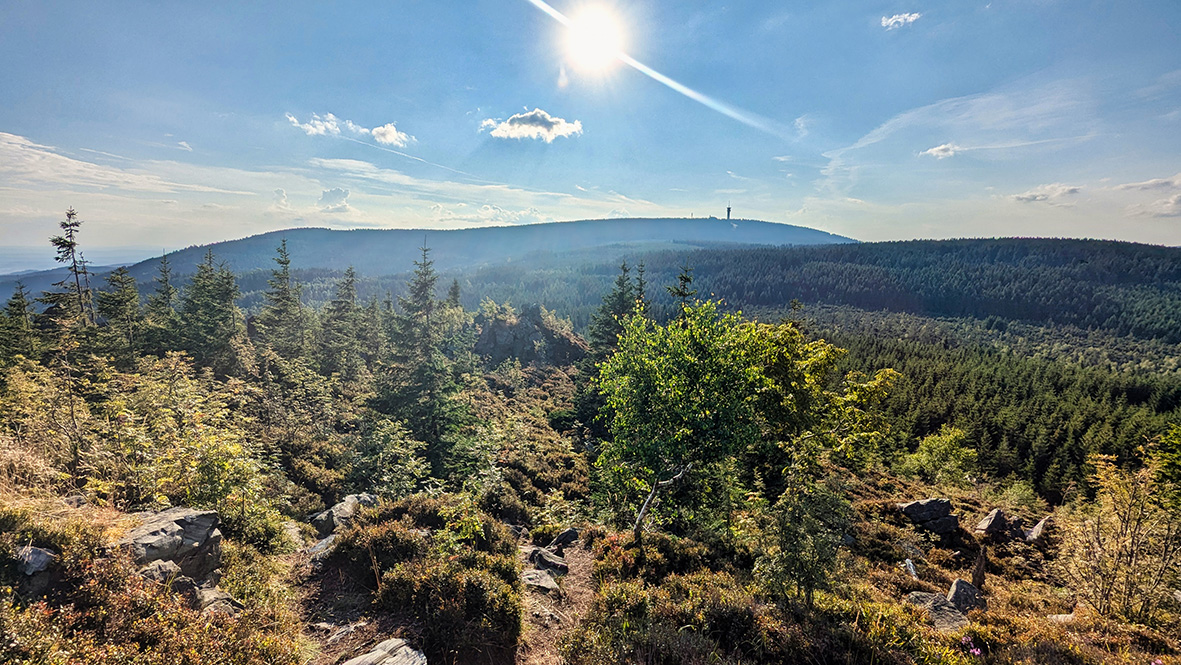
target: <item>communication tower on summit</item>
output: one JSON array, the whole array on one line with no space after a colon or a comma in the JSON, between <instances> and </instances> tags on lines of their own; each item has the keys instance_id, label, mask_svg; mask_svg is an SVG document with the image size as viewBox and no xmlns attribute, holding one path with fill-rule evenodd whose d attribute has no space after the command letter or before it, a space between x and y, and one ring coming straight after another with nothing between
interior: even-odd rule
<instances>
[{"instance_id":1,"label":"communication tower on summit","mask_svg":"<svg viewBox=\"0 0 1181 665\"><path fill-rule=\"evenodd\" d=\"M727 218L728 222L731 218L731 207L730 202L728 202L727 211Z\"/></svg>"}]
</instances>

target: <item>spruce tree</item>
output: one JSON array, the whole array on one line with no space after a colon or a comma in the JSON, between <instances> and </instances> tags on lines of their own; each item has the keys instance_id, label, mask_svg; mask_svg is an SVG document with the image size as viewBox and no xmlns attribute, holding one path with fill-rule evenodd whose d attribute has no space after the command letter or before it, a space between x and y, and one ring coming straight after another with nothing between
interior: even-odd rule
<instances>
[{"instance_id":1,"label":"spruce tree","mask_svg":"<svg viewBox=\"0 0 1181 665\"><path fill-rule=\"evenodd\" d=\"M78 236L82 222L74 209L70 208L66 213L66 219L59 223L63 234L49 238L56 251L55 261L67 265L67 276L61 281L54 283L55 291L45 292L39 300L47 305L45 315L60 327L88 327L95 324L95 316L92 294L89 287L89 275L86 262L79 249Z\"/></svg>"},{"instance_id":2,"label":"spruce tree","mask_svg":"<svg viewBox=\"0 0 1181 665\"><path fill-rule=\"evenodd\" d=\"M100 343L104 350L114 356L118 368L127 370L133 368L138 350L141 346L142 319L139 302L140 298L135 279L123 266L106 276L108 289L98 294L98 313L105 326L99 333Z\"/></svg>"},{"instance_id":3,"label":"spruce tree","mask_svg":"<svg viewBox=\"0 0 1181 665\"><path fill-rule=\"evenodd\" d=\"M7 366L17 355L32 359L38 359L40 343L33 325L34 317L33 304L23 283L17 282L15 290L7 302L0 323L0 366Z\"/></svg>"},{"instance_id":4,"label":"spruce tree","mask_svg":"<svg viewBox=\"0 0 1181 665\"><path fill-rule=\"evenodd\" d=\"M347 381L355 380L359 377L362 364L358 334L360 311L357 305L356 278L355 270L350 266L336 285L333 298L323 312L321 326L321 345L319 361L321 372L326 376L337 374Z\"/></svg>"},{"instance_id":5,"label":"spruce tree","mask_svg":"<svg viewBox=\"0 0 1181 665\"><path fill-rule=\"evenodd\" d=\"M155 355L162 356L167 352L179 349L180 318L176 309L179 295L178 289L172 284L172 271L166 254L161 257L156 278L156 289L149 298L145 310L144 333L144 350Z\"/></svg>"},{"instance_id":6,"label":"spruce tree","mask_svg":"<svg viewBox=\"0 0 1181 665\"><path fill-rule=\"evenodd\" d=\"M279 267L272 270L272 275L268 282L268 289L264 295L265 303L259 315L255 318L254 323L258 336L263 343L269 345L280 355L289 359L302 355L306 345L307 330L301 299L301 289L291 276L289 256L286 239L282 239L274 260Z\"/></svg>"},{"instance_id":7,"label":"spruce tree","mask_svg":"<svg viewBox=\"0 0 1181 665\"><path fill-rule=\"evenodd\" d=\"M235 277L225 266L215 266L212 250L208 250L204 261L199 264L181 298L180 317L182 346L201 364L212 368L219 373L229 373L237 362L232 345L242 332L241 317L235 303L238 293Z\"/></svg>"}]
</instances>

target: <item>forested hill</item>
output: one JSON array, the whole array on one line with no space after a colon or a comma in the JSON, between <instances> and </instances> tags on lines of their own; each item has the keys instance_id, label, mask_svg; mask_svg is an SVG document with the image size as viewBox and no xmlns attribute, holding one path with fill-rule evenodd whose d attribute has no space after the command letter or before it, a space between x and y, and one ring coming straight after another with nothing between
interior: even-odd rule
<instances>
[{"instance_id":1,"label":"forested hill","mask_svg":"<svg viewBox=\"0 0 1181 665\"><path fill-rule=\"evenodd\" d=\"M169 254L172 269L179 275L191 274L209 250L231 270L240 275L272 268L276 245L286 238L294 269L342 271L351 266L362 276L381 276L405 272L420 255L419 248L428 245L437 269L470 268L515 260L537 252L581 252L614 245L651 248L682 246L698 247L722 243L741 245L812 245L826 243L853 243L849 238L799 226L750 220L692 219L673 218L651 219L636 218L592 220L450 230L392 229L333 230L314 228L289 229L203 246L194 246ZM128 269L142 284L155 276L159 258L149 258ZM35 293L57 280L46 271L18 276ZM0 275L0 295L7 297L18 277Z\"/></svg>"},{"instance_id":2,"label":"forested hill","mask_svg":"<svg viewBox=\"0 0 1181 665\"><path fill-rule=\"evenodd\" d=\"M1006 239L889 242L785 248L704 249L699 251L634 254L628 260L645 262L649 284L672 284L682 264L692 267L699 292L744 309L784 307L795 298L807 304L845 305L867 310L886 310L931 316L989 318L1110 331L1121 336L1181 343L1181 249L1110 241L1012 238ZM582 324L595 304L589 295L603 291L619 268L603 264L596 267L550 265L531 270L525 266L485 268L470 275L470 291L518 303L537 300ZM590 274L602 282L596 289L586 281ZM660 305L663 291L652 293ZM543 286L545 297L534 295Z\"/></svg>"}]
</instances>

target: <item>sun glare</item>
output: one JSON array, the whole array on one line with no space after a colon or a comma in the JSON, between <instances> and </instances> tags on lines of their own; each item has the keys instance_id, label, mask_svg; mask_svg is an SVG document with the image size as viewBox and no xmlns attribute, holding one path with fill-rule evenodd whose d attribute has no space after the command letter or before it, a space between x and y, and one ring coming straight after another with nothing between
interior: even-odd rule
<instances>
[{"instance_id":1,"label":"sun glare","mask_svg":"<svg viewBox=\"0 0 1181 665\"><path fill-rule=\"evenodd\" d=\"M586 8L572 19L568 25L567 46L571 63L579 69L594 72L603 71L619 60L623 47L623 33L618 20L608 10L598 7Z\"/></svg>"}]
</instances>

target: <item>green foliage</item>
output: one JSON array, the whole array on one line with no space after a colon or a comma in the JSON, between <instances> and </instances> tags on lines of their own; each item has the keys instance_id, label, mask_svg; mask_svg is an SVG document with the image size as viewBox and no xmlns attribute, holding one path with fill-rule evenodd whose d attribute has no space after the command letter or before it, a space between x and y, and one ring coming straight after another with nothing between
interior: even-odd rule
<instances>
[{"instance_id":1,"label":"green foliage","mask_svg":"<svg viewBox=\"0 0 1181 665\"><path fill-rule=\"evenodd\" d=\"M923 438L915 452L905 457L898 465L898 472L904 475L920 478L926 482L940 485L957 486L965 486L971 484L970 474L975 466L976 451L967 446L967 435L959 429L945 425L938 434L932 434Z\"/></svg>"},{"instance_id":2,"label":"green foliage","mask_svg":"<svg viewBox=\"0 0 1181 665\"><path fill-rule=\"evenodd\" d=\"M304 354L308 342L308 327L300 296L300 288L291 275L290 266L291 260L287 248L287 241L283 238L274 260L278 267L272 270L262 310L253 322L259 339L265 344L270 346L283 358L294 358Z\"/></svg>"},{"instance_id":3,"label":"green foliage","mask_svg":"<svg viewBox=\"0 0 1181 665\"><path fill-rule=\"evenodd\" d=\"M362 438L356 460L352 465L350 485L359 490L371 492L387 499L400 499L418 491L429 474L429 466L424 457L425 443L413 439L405 426L398 422L380 418Z\"/></svg>"},{"instance_id":4,"label":"green foliage","mask_svg":"<svg viewBox=\"0 0 1181 665\"><path fill-rule=\"evenodd\" d=\"M172 270L166 254L160 258L157 277L155 277L156 287L153 293L149 298L144 313L144 349L157 356L163 356L167 351L179 349L181 320L178 312L179 292L172 282Z\"/></svg>"},{"instance_id":5,"label":"green foliage","mask_svg":"<svg viewBox=\"0 0 1181 665\"><path fill-rule=\"evenodd\" d=\"M121 267L107 275L107 290L100 291L97 298L98 304L98 316L105 325L100 331L98 340L100 348L114 358L116 367L123 370L131 369L135 364L137 353L143 344L142 337L143 324L140 308L140 297L135 280L126 269Z\"/></svg>"},{"instance_id":6,"label":"green foliage","mask_svg":"<svg viewBox=\"0 0 1181 665\"><path fill-rule=\"evenodd\" d=\"M815 592L820 589L827 589L838 560L838 551L852 527L852 511L849 501L839 492L821 483L805 481L789 487L780 497L770 512L770 524L767 530L770 542L761 555L754 572L773 597L783 598L791 594L803 599L809 607L813 604Z\"/></svg>"},{"instance_id":7,"label":"green foliage","mask_svg":"<svg viewBox=\"0 0 1181 665\"><path fill-rule=\"evenodd\" d=\"M354 381L360 378L363 365L360 342L358 335L361 312L357 304L356 275L351 266L336 284L334 296L322 312L319 358L320 372L326 376L339 375L343 381Z\"/></svg>"},{"instance_id":8,"label":"green foliage","mask_svg":"<svg viewBox=\"0 0 1181 665\"><path fill-rule=\"evenodd\" d=\"M200 364L211 368L220 375L242 374L244 358L243 348L245 332L241 314L235 303L238 293L234 274L224 266L215 266L213 253L210 249L182 294L180 305L180 344Z\"/></svg>"},{"instance_id":9,"label":"green foliage","mask_svg":"<svg viewBox=\"0 0 1181 665\"><path fill-rule=\"evenodd\" d=\"M3 312L0 316L0 368L11 366L19 355L32 360L38 358L42 346L33 326L34 316L33 303L23 285L18 282L12 295L7 302Z\"/></svg>"}]
</instances>

